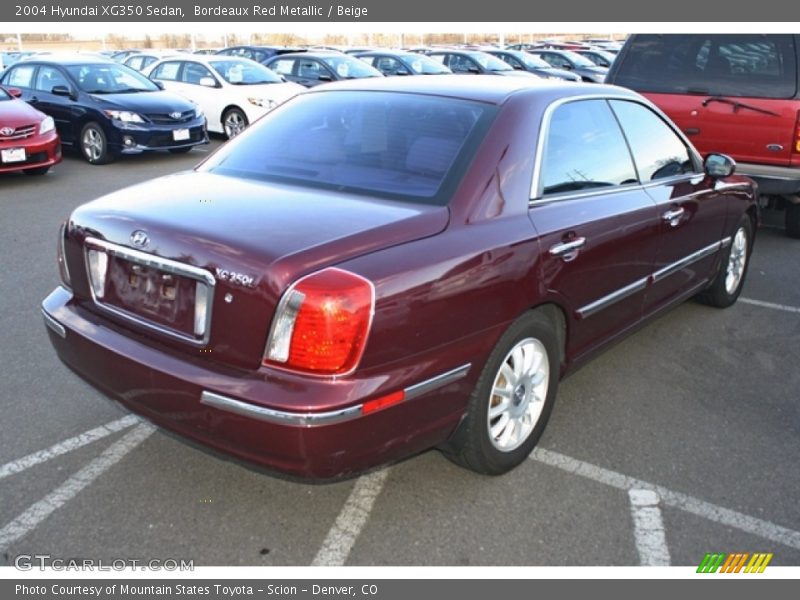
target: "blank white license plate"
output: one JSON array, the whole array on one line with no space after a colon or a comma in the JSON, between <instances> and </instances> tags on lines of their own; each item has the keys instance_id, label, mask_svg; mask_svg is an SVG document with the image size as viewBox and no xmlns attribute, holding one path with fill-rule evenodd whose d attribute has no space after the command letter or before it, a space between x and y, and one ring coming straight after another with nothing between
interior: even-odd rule
<instances>
[{"instance_id":1,"label":"blank white license plate","mask_svg":"<svg viewBox=\"0 0 800 600\"><path fill-rule=\"evenodd\" d=\"M177 129L173 131L173 137L175 141L190 140L190 133L189 129Z\"/></svg>"},{"instance_id":2,"label":"blank white license plate","mask_svg":"<svg viewBox=\"0 0 800 600\"><path fill-rule=\"evenodd\" d=\"M5 149L0 152L0 157L4 163L21 162L26 161L26 152L24 148L14 148L12 149Z\"/></svg>"}]
</instances>

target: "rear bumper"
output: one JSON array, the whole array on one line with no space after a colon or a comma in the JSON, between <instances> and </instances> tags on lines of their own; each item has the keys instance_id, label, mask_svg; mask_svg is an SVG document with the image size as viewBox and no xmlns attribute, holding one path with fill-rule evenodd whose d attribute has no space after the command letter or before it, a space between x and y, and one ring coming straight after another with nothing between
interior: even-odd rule
<instances>
[{"instance_id":1,"label":"rear bumper","mask_svg":"<svg viewBox=\"0 0 800 600\"><path fill-rule=\"evenodd\" d=\"M62 158L60 139L54 130L46 134L18 142L6 142L0 145L0 149L25 148L27 159L23 162L4 163L0 160L0 172L7 172L38 168L50 166L61 162Z\"/></svg>"},{"instance_id":2,"label":"rear bumper","mask_svg":"<svg viewBox=\"0 0 800 600\"><path fill-rule=\"evenodd\" d=\"M165 428L216 449L281 472L304 478L330 479L347 475L418 452L444 442L456 427L462 415L469 392L468 364L420 381L416 385L398 384L407 392L404 402L364 415L361 409L364 401L387 394L386 381L401 380L393 372L355 380L315 378L309 381L290 374L239 371L149 345L145 339L118 329L80 306L66 289L59 287L42 302L42 310L50 339L60 359L77 374L125 406Z\"/></svg>"},{"instance_id":3,"label":"rear bumper","mask_svg":"<svg viewBox=\"0 0 800 600\"><path fill-rule=\"evenodd\" d=\"M746 163L737 163L736 173L748 176L753 179L758 183L760 193L767 195L793 195L800 194L800 168L786 167L758 164Z\"/></svg>"}]
</instances>

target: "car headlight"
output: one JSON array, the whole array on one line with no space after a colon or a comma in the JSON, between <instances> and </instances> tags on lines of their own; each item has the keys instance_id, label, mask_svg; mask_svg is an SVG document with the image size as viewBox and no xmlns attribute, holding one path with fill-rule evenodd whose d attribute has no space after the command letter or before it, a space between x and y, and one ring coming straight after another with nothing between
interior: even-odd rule
<instances>
[{"instance_id":1,"label":"car headlight","mask_svg":"<svg viewBox=\"0 0 800 600\"><path fill-rule=\"evenodd\" d=\"M248 102L256 106L270 109L274 108L277 104L274 100L270 99L261 98L253 97L248 98Z\"/></svg>"},{"instance_id":2,"label":"car headlight","mask_svg":"<svg viewBox=\"0 0 800 600\"><path fill-rule=\"evenodd\" d=\"M51 131L55 129L54 119L50 116L48 116L43 120L42 120L39 126L39 134L44 134Z\"/></svg>"},{"instance_id":3,"label":"car headlight","mask_svg":"<svg viewBox=\"0 0 800 600\"><path fill-rule=\"evenodd\" d=\"M202 118L205 116L203 110L198 107L196 108L195 109L195 118Z\"/></svg>"},{"instance_id":4,"label":"car headlight","mask_svg":"<svg viewBox=\"0 0 800 600\"><path fill-rule=\"evenodd\" d=\"M133 112L128 111L106 110L105 113L109 118L120 121L124 123L144 123L144 119L138 114Z\"/></svg>"}]
</instances>

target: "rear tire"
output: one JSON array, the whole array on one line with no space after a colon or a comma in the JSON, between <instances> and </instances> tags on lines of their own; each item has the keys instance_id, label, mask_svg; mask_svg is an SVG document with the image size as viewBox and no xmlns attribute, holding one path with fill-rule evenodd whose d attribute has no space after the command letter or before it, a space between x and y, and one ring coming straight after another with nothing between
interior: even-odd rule
<instances>
[{"instance_id":1,"label":"rear tire","mask_svg":"<svg viewBox=\"0 0 800 600\"><path fill-rule=\"evenodd\" d=\"M481 474L498 475L508 472L527 458L540 438L549 418L555 400L560 370L558 337L553 323L543 313L532 311L525 314L512 324L500 339L489 357L470 397L465 417L456 432L442 450L452 462Z\"/></svg>"},{"instance_id":2,"label":"rear tire","mask_svg":"<svg viewBox=\"0 0 800 600\"><path fill-rule=\"evenodd\" d=\"M753 225L748 215L743 215L738 225L722 261L718 272L709 288L698 296L699 300L706 304L720 308L726 308L735 303L741 292L745 279L752 249Z\"/></svg>"},{"instance_id":3,"label":"rear tire","mask_svg":"<svg viewBox=\"0 0 800 600\"><path fill-rule=\"evenodd\" d=\"M800 238L800 204L794 204L787 201L785 212L785 226L787 235L794 238Z\"/></svg>"}]
</instances>

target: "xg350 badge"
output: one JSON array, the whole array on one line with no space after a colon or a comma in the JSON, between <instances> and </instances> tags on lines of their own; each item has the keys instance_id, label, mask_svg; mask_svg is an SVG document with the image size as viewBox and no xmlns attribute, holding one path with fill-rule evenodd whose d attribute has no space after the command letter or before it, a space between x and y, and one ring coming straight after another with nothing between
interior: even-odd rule
<instances>
[{"instance_id":1,"label":"xg350 badge","mask_svg":"<svg viewBox=\"0 0 800 600\"><path fill-rule=\"evenodd\" d=\"M255 281L253 276L235 272L219 268L216 268L215 273L218 280L227 282L244 287L251 288L255 288Z\"/></svg>"}]
</instances>

